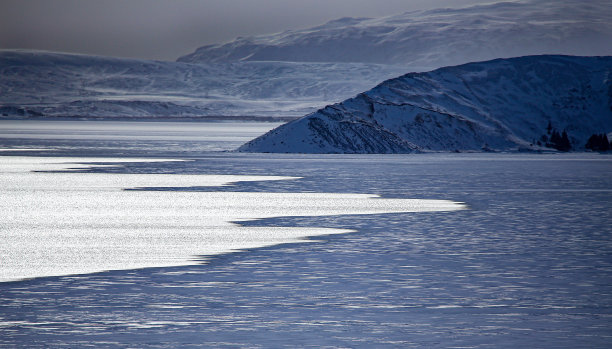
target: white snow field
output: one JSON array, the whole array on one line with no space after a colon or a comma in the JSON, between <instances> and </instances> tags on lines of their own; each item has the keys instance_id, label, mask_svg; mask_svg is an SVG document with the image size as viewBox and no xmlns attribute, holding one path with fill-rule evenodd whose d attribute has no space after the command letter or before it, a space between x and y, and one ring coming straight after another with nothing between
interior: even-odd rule
<instances>
[{"instance_id":1,"label":"white snow field","mask_svg":"<svg viewBox=\"0 0 612 349\"><path fill-rule=\"evenodd\" d=\"M370 90L338 104L331 105L297 120L287 123L240 147L239 151L252 152L344 153L403 153L419 151L497 151L550 150L546 145L552 136L549 126L560 133L565 130L573 150L583 150L590 135L611 132L612 125L612 57L590 57L542 55L495 60L442 68L427 73L411 73L384 82Z\"/></svg>"}]
</instances>

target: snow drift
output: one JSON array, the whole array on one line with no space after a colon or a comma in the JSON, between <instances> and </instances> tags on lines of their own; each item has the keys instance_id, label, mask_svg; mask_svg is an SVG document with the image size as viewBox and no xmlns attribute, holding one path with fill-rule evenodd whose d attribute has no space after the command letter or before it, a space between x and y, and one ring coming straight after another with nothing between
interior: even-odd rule
<instances>
[{"instance_id":1,"label":"snow drift","mask_svg":"<svg viewBox=\"0 0 612 349\"><path fill-rule=\"evenodd\" d=\"M551 135L565 131L573 149L583 149L590 135L612 131L612 57L577 57L548 55L502 59L443 68L425 73L411 73L382 83L373 89L338 104L328 106L316 112L282 126L240 147L238 151L251 152L356 153L403 153L421 150L440 151L508 151L544 149L551 146Z\"/></svg>"}]
</instances>

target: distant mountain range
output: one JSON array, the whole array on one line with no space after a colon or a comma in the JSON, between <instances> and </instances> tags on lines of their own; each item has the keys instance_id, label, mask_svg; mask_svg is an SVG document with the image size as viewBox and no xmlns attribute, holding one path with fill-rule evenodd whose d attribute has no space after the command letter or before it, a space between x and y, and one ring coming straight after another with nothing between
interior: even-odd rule
<instances>
[{"instance_id":1,"label":"distant mountain range","mask_svg":"<svg viewBox=\"0 0 612 349\"><path fill-rule=\"evenodd\" d=\"M265 116L297 118L331 103L339 102L390 78L413 71L425 71L441 67L494 58L550 53L588 55L612 55L612 7L607 0L524 0L452 9L448 8L413 12L381 18L343 18L312 28L267 35L239 38L229 43L205 46L175 62L165 62L31 51L8 50L0 51L0 117L54 116L111 117L193 117Z\"/></svg>"},{"instance_id":2,"label":"distant mountain range","mask_svg":"<svg viewBox=\"0 0 612 349\"><path fill-rule=\"evenodd\" d=\"M495 60L443 68L425 73L412 73L386 81L368 91L341 103L328 106L316 112L286 124L242 146L238 151L251 152L327 153L403 153L419 151L510 151L554 149L563 150L582 150L591 135L612 131L612 57L580 57L546 55Z\"/></svg>"},{"instance_id":3,"label":"distant mountain range","mask_svg":"<svg viewBox=\"0 0 612 349\"><path fill-rule=\"evenodd\" d=\"M539 54L602 55L612 55L612 6L609 0L528 0L503 2L460 8L446 8L424 11L418 11L380 18L342 18L316 27L299 30L289 30L278 34L242 37L228 43L201 47L193 53L180 58L180 62L199 63L252 61L335 62L353 62L403 65L410 71L423 71L476 61Z\"/></svg>"},{"instance_id":4,"label":"distant mountain range","mask_svg":"<svg viewBox=\"0 0 612 349\"><path fill-rule=\"evenodd\" d=\"M402 67L368 64L304 63L278 62L256 62L197 64L126 59L34 51L5 50L0 52L0 116L166 117L233 116L249 116L298 117L325 105L353 96L360 91L367 89L384 80L406 72Z\"/></svg>"}]
</instances>

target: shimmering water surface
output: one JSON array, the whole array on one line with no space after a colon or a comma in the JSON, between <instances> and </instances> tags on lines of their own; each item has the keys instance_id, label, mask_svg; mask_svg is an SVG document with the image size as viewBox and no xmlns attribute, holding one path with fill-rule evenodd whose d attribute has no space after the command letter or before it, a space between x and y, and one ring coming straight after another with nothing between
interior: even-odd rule
<instances>
[{"instance_id":1,"label":"shimmering water surface","mask_svg":"<svg viewBox=\"0 0 612 349\"><path fill-rule=\"evenodd\" d=\"M124 162L126 159L98 158L0 157L0 212L5 213L0 226L0 254L3 258L0 267L0 281L11 281L34 277L78 274L112 270L199 264L199 257L283 243L302 241L305 237L349 232L345 229L273 227L243 227L232 222L282 216L315 216L404 212L449 211L463 209L464 205L446 200L383 199L373 195L329 193L288 193L125 190L138 188L191 187L220 187L234 182L292 180L300 178L278 176L149 174L54 172L48 170L75 170L84 163L91 162L101 163ZM163 159L133 159L133 161L162 163Z\"/></svg>"},{"instance_id":2,"label":"shimmering water surface","mask_svg":"<svg viewBox=\"0 0 612 349\"><path fill-rule=\"evenodd\" d=\"M510 348L609 348L612 336L612 156L593 154L436 154L373 156L204 153L191 141L175 141L178 151L168 150L166 141L118 143L65 141L0 139L0 146L50 150L11 151L6 157L37 156L121 157L134 156L164 160L156 162L130 161L68 173L72 175L128 175L217 176L221 181L214 186L180 181L170 185L151 178L149 187L126 191L106 190L104 194L171 195L216 195L218 200L236 195L293 195L297 193L350 193L346 200L372 202L382 199L421 199L463 202L470 209L447 212L411 212L362 215L272 214L237 224L244 229L328 229L355 232L317 236L314 241L270 246L208 258L208 264L115 271L85 275L39 278L25 281L0 283L0 347L325 347ZM223 181L223 176L274 176L274 180ZM198 224L208 219L195 214ZM187 161L164 161L168 158ZM157 223L152 228L164 228Z\"/></svg>"},{"instance_id":3,"label":"shimmering water surface","mask_svg":"<svg viewBox=\"0 0 612 349\"><path fill-rule=\"evenodd\" d=\"M81 120L77 121L63 120L0 120L0 139L9 148L23 148L25 144L44 142L46 148L55 146L55 150L74 156L77 152L86 151L88 155L111 151L121 156L134 150L140 157L150 152L176 153L221 151L233 149L258 136L283 124L276 122L199 122L137 121L120 121Z\"/></svg>"}]
</instances>

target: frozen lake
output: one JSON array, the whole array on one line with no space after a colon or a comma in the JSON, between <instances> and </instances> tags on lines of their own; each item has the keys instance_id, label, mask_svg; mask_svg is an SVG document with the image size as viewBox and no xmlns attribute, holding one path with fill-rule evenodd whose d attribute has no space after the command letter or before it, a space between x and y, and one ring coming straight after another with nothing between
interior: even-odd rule
<instances>
[{"instance_id":1,"label":"frozen lake","mask_svg":"<svg viewBox=\"0 0 612 349\"><path fill-rule=\"evenodd\" d=\"M0 138L0 147L33 149L0 153L20 163L10 172L13 185L31 189L36 186L19 183L20 176L42 186L60 186L62 179L72 183L79 176L92 175L88 188L97 183L114 202L121 202L123 193L146 206L151 197L193 197L186 202L200 204L200 197L220 203L231 197L242 203L250 195L272 209L272 213L244 211L254 216L227 231L277 231L283 239L288 227L305 230L278 246L271 242L244 252L207 257L207 264L123 270L73 276L46 277L23 281L0 283L0 346L15 347L125 347L343 347L508 348L523 347L608 348L612 335L612 156L593 154L484 154L336 155L243 154L200 151L213 148L228 149L209 140L173 139L55 139L28 136ZM468 209L442 212L406 212L406 199L464 203ZM47 170L61 170L64 156L77 157L88 164L102 156L117 166L85 166L86 170L65 172L28 172L46 162ZM322 207L340 209L332 215L321 215L314 201L330 199L312 193L325 193L351 201L351 211L342 211L347 202ZM399 204L398 213L363 212L379 199ZM142 219L119 220L108 225L127 230ZM10 224L26 221L32 231L45 225L23 216ZM210 223L189 208L195 227ZM282 197L300 205L269 205ZM124 218L109 205L100 213ZM148 178L144 189L118 190L133 187L144 178ZM53 205L52 199L30 194L46 206ZM155 214L164 222L181 219L171 215ZM101 178L125 177L125 181L106 183ZM159 221L149 227L161 236ZM218 223L236 219L232 211ZM51 208L40 211L56 218ZM206 179L202 184L185 175ZM66 221L78 228L78 218ZM53 181L40 180L42 175L50 175ZM305 236L319 235L305 243Z\"/></svg>"}]
</instances>

